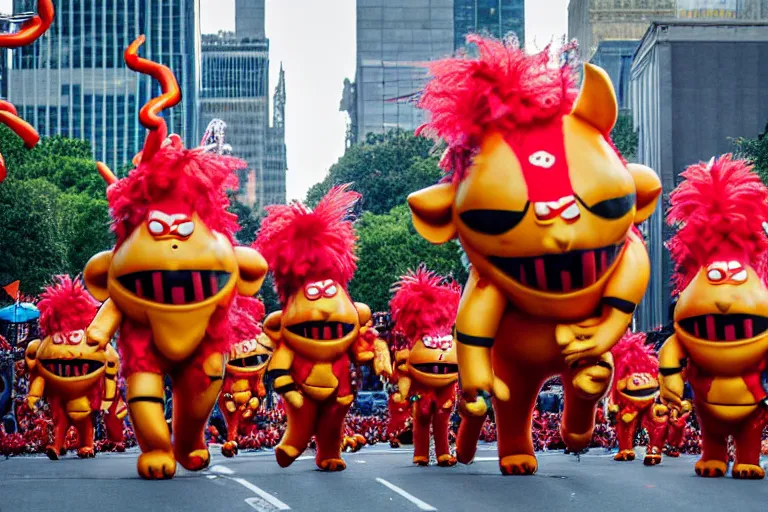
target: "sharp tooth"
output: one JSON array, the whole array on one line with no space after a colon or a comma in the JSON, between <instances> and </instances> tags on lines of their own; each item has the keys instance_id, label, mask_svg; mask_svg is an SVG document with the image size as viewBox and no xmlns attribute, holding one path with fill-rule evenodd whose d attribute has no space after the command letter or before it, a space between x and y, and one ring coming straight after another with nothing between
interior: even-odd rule
<instances>
[{"instance_id":1,"label":"sharp tooth","mask_svg":"<svg viewBox=\"0 0 768 512\"><path fill-rule=\"evenodd\" d=\"M433 373L435 374L439 374L439 370L438 365L434 365L433 368Z\"/></svg>"},{"instance_id":2,"label":"sharp tooth","mask_svg":"<svg viewBox=\"0 0 768 512\"><path fill-rule=\"evenodd\" d=\"M74 364L73 367L73 372L74 376L79 377L80 375L80 368L79 364Z\"/></svg>"},{"instance_id":3,"label":"sharp tooth","mask_svg":"<svg viewBox=\"0 0 768 512\"><path fill-rule=\"evenodd\" d=\"M594 284L597 279L596 274L596 268L595 253L592 251L587 251L582 254L582 261L583 283L584 287Z\"/></svg>"},{"instance_id":4,"label":"sharp tooth","mask_svg":"<svg viewBox=\"0 0 768 512\"><path fill-rule=\"evenodd\" d=\"M754 336L753 331L753 323L751 318L746 318L744 321L744 338L747 339L751 338Z\"/></svg>"},{"instance_id":5,"label":"sharp tooth","mask_svg":"<svg viewBox=\"0 0 768 512\"><path fill-rule=\"evenodd\" d=\"M534 206L534 210L536 215L540 217L543 217L549 215L551 210L550 209L545 203L535 203Z\"/></svg>"},{"instance_id":6,"label":"sharp tooth","mask_svg":"<svg viewBox=\"0 0 768 512\"><path fill-rule=\"evenodd\" d=\"M561 213L561 217L567 220L571 220L579 217L580 213L578 205L575 203L573 203Z\"/></svg>"},{"instance_id":7,"label":"sharp tooth","mask_svg":"<svg viewBox=\"0 0 768 512\"><path fill-rule=\"evenodd\" d=\"M330 325L325 325L323 328L323 339L326 340L331 340L332 338L331 329Z\"/></svg>"},{"instance_id":8,"label":"sharp tooth","mask_svg":"<svg viewBox=\"0 0 768 512\"><path fill-rule=\"evenodd\" d=\"M64 369L66 377L70 376L71 370L71 365L67 363L67 364L64 365Z\"/></svg>"},{"instance_id":9,"label":"sharp tooth","mask_svg":"<svg viewBox=\"0 0 768 512\"><path fill-rule=\"evenodd\" d=\"M82 374L84 375L88 374L89 366L89 364L88 363L84 363L83 366Z\"/></svg>"},{"instance_id":10,"label":"sharp tooth","mask_svg":"<svg viewBox=\"0 0 768 512\"><path fill-rule=\"evenodd\" d=\"M337 325L336 323L337 338L342 338L344 335L343 331L344 329L342 323L338 323Z\"/></svg>"},{"instance_id":11,"label":"sharp tooth","mask_svg":"<svg viewBox=\"0 0 768 512\"><path fill-rule=\"evenodd\" d=\"M57 368L57 375L63 376L63 368L61 363L58 363Z\"/></svg>"},{"instance_id":12,"label":"sharp tooth","mask_svg":"<svg viewBox=\"0 0 768 512\"><path fill-rule=\"evenodd\" d=\"M152 273L152 279L153 293L154 301L160 303L165 303L164 296L163 279L161 271L156 271Z\"/></svg>"},{"instance_id":13,"label":"sharp tooth","mask_svg":"<svg viewBox=\"0 0 768 512\"><path fill-rule=\"evenodd\" d=\"M321 339L320 338L319 335L319 328L317 327L311 327L312 336L311 334L312 339L317 340Z\"/></svg>"}]
</instances>

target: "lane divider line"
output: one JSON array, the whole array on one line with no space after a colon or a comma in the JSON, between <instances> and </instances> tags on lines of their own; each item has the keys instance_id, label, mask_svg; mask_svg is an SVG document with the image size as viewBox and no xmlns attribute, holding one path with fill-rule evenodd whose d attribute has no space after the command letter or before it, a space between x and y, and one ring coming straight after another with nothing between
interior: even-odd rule
<instances>
[{"instance_id":1,"label":"lane divider line","mask_svg":"<svg viewBox=\"0 0 768 512\"><path fill-rule=\"evenodd\" d=\"M279 510L291 510L291 507L286 504L274 496L246 480L238 477L225 477L240 484L253 492ZM253 506L250 502L249 505Z\"/></svg>"},{"instance_id":2,"label":"lane divider line","mask_svg":"<svg viewBox=\"0 0 768 512\"><path fill-rule=\"evenodd\" d=\"M221 475L231 475L235 473L233 470L225 466L218 465L215 465L209 468L209 470L212 473L220 474Z\"/></svg>"},{"instance_id":3,"label":"lane divider line","mask_svg":"<svg viewBox=\"0 0 768 512\"><path fill-rule=\"evenodd\" d=\"M407 492L384 479L377 477L376 481L398 494L414 504L421 510L428 511L436 511L438 510L434 507Z\"/></svg>"}]
</instances>

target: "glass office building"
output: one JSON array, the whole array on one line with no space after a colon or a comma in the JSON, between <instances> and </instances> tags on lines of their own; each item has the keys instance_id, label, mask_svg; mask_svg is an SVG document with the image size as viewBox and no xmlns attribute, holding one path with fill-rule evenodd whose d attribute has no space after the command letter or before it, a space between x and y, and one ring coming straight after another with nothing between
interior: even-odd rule
<instances>
[{"instance_id":1,"label":"glass office building","mask_svg":"<svg viewBox=\"0 0 768 512\"><path fill-rule=\"evenodd\" d=\"M524 26L524 0L454 0L454 47L458 49L464 46L466 35L472 33L478 33L503 38L511 33L515 34L523 45L525 39Z\"/></svg>"},{"instance_id":2,"label":"glass office building","mask_svg":"<svg viewBox=\"0 0 768 512\"><path fill-rule=\"evenodd\" d=\"M182 103L163 113L171 131L181 135L187 146L197 146L199 142L198 113L200 82L199 0L126 0L122 1L82 0L54 0L56 17L50 30L34 44L14 51L8 75L8 96L25 119L34 125L42 136L61 135L90 140L96 158L116 168L128 162L141 148L146 132L138 123L138 112L147 100L161 93L159 83L126 68L123 58L124 49L141 33L148 38L140 52L141 56L171 67L182 89ZM35 0L14 0L14 13L35 11Z\"/></svg>"}]
</instances>

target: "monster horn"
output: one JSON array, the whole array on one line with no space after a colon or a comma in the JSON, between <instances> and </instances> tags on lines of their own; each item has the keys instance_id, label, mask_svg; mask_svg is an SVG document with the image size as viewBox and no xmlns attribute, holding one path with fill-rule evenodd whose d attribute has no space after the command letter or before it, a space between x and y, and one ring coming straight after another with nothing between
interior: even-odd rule
<instances>
[{"instance_id":1,"label":"monster horn","mask_svg":"<svg viewBox=\"0 0 768 512\"><path fill-rule=\"evenodd\" d=\"M31 149L36 145L40 138L38 133L35 128L25 121L18 117L15 107L11 104L4 101L0 101L0 123L7 126L17 135L23 140L26 147ZM0 183L3 182L7 174L7 170L1 154L0 156Z\"/></svg>"},{"instance_id":2,"label":"monster horn","mask_svg":"<svg viewBox=\"0 0 768 512\"><path fill-rule=\"evenodd\" d=\"M110 185L118 181L118 179L108 166L102 162L96 162L97 170L105 182Z\"/></svg>"},{"instance_id":3,"label":"monster horn","mask_svg":"<svg viewBox=\"0 0 768 512\"><path fill-rule=\"evenodd\" d=\"M148 101L142 108L139 115L139 119L142 125L150 131L145 142L141 157L142 161L149 160L161 147L167 135L168 131L165 121L159 114L164 110L177 105L181 100L181 91L175 77L169 68L161 64L139 57L138 50L147 38L141 34L125 51L124 58L126 63L129 68L140 73L151 76L161 84L163 94Z\"/></svg>"},{"instance_id":4,"label":"monster horn","mask_svg":"<svg viewBox=\"0 0 768 512\"><path fill-rule=\"evenodd\" d=\"M52 0L38 0L38 13L24 22L19 31L9 34L0 34L0 48L16 48L28 45L32 43L44 34L50 27L54 19L54 8Z\"/></svg>"}]
</instances>

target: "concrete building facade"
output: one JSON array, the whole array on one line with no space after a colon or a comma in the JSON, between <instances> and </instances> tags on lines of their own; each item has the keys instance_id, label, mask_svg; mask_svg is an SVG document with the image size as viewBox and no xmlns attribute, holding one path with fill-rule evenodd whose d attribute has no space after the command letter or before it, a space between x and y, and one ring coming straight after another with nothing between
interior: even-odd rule
<instances>
[{"instance_id":1,"label":"concrete building facade","mask_svg":"<svg viewBox=\"0 0 768 512\"><path fill-rule=\"evenodd\" d=\"M124 49L140 34L146 34L147 40L141 51L141 56L168 66L176 76L183 93L181 104L163 113L171 131L180 134L189 147L199 144L198 115L200 80L199 0L126 0L122 2L83 0L54 0L56 17L50 30L32 45L14 50L7 82L9 101L15 104L21 116L36 127L42 136L61 135L90 140L96 158L116 167L128 163L143 145L145 132L138 123L138 111L147 100L161 94L159 85L152 79L129 70L123 60ZM34 11L34 0L14 0L14 13Z\"/></svg>"}]
</instances>

